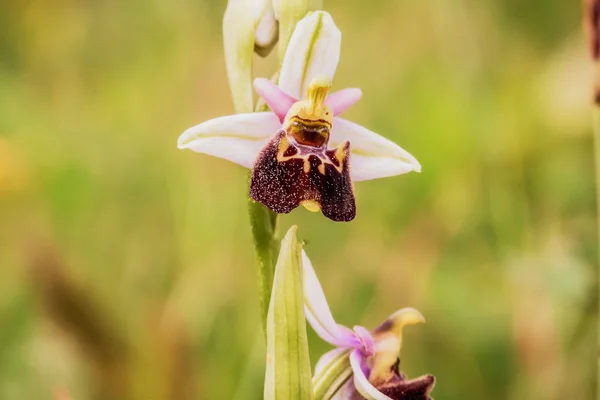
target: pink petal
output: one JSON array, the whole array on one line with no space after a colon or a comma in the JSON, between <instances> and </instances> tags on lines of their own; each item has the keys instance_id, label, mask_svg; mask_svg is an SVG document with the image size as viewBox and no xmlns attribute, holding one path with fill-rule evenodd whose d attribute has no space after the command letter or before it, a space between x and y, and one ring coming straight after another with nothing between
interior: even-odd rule
<instances>
[{"instance_id":1,"label":"pink petal","mask_svg":"<svg viewBox=\"0 0 600 400\"><path fill-rule=\"evenodd\" d=\"M256 91L265 101L270 108L277 116L282 123L289 109L297 100L285 93L270 80L263 78L256 78L254 81L254 87Z\"/></svg>"},{"instance_id":2,"label":"pink petal","mask_svg":"<svg viewBox=\"0 0 600 400\"><path fill-rule=\"evenodd\" d=\"M325 102L332 110L335 117L340 114L360 100L362 96L362 90L358 88L347 88L333 93L326 98Z\"/></svg>"},{"instance_id":3,"label":"pink petal","mask_svg":"<svg viewBox=\"0 0 600 400\"><path fill-rule=\"evenodd\" d=\"M348 348L357 346L358 342L354 337L354 333L347 328L339 325L335 322L328 305L323 290L310 261L303 249L302 255L305 305L305 312L306 318L315 331L322 339L335 346Z\"/></svg>"},{"instance_id":4,"label":"pink petal","mask_svg":"<svg viewBox=\"0 0 600 400\"><path fill-rule=\"evenodd\" d=\"M359 342L364 355L367 356L372 356L374 353L374 343L373 338L370 332L365 328L361 326L354 326L354 331L356 335L356 338Z\"/></svg>"},{"instance_id":5,"label":"pink petal","mask_svg":"<svg viewBox=\"0 0 600 400\"><path fill-rule=\"evenodd\" d=\"M354 380L354 384L357 390L362 396L368 400L392 400L391 398L378 391L369 381L366 375L368 371L367 361L366 359L359 350L354 350L350 356L350 362L353 370Z\"/></svg>"}]
</instances>

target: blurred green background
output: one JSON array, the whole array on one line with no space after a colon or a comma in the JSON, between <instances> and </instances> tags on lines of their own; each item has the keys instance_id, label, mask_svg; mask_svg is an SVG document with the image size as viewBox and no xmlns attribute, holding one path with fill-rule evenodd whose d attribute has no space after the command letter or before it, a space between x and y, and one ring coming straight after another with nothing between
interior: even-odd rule
<instances>
[{"instance_id":1,"label":"blurred green background","mask_svg":"<svg viewBox=\"0 0 600 400\"><path fill-rule=\"evenodd\" d=\"M225 74L220 27L226 1L7 0L0 5L0 399L64 399L67 388L73 399L261 399L265 351L259 317L256 267L247 216L247 171L226 161L177 149L176 140L183 130L205 120L233 112ZM438 377L435 399L593 399L596 387L597 244L593 144L591 126L592 68L582 34L580 3L555 0L448 0L368 2L357 0L324 0L325 5L343 34L342 55L333 88L362 87L364 98L344 115L394 140L420 160L424 172L356 184L358 215L354 222L339 225L301 208L282 218L281 230L296 223L339 323L374 327L399 307L414 306L426 316L427 324L406 328L401 367L410 377L430 372ZM270 76L276 66L275 51L269 59L257 59L256 76ZM313 363L329 348L308 328Z\"/></svg>"}]
</instances>

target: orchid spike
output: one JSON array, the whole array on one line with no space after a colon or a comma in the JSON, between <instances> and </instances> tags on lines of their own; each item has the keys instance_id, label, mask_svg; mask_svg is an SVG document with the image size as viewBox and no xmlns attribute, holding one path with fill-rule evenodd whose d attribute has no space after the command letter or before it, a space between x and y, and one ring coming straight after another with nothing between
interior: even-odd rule
<instances>
[{"instance_id":1,"label":"orchid spike","mask_svg":"<svg viewBox=\"0 0 600 400\"><path fill-rule=\"evenodd\" d=\"M378 327L370 332L362 326L354 326L352 330L336 323L329 308L321 285L309 259L303 250L302 259L304 275L305 314L309 323L321 338L336 347L321 357L316 366L313 381L314 396L316 400L333 398L337 399L412 400L431 400L430 394L435 384L435 376L426 375L410 380L399 369L400 360L399 355L402 344L402 330L404 326L424 322L424 317L414 308L404 308L394 313Z\"/></svg>"},{"instance_id":2,"label":"orchid spike","mask_svg":"<svg viewBox=\"0 0 600 400\"><path fill-rule=\"evenodd\" d=\"M387 177L421 169L419 162L410 154L391 141L359 125L338 116L361 98L363 92L355 87L328 94L339 57L341 35L328 13L320 11L311 13L297 24L283 61L278 86L268 80L259 78L254 81L254 88L270 107L270 112L240 114L213 119L188 129L179 138L178 147L223 158L249 168L254 168L251 195L277 213L287 213L301 204L311 211L322 211L325 216L336 221L349 221L355 217L355 204L352 182ZM302 91L307 96L300 99Z\"/></svg>"}]
</instances>

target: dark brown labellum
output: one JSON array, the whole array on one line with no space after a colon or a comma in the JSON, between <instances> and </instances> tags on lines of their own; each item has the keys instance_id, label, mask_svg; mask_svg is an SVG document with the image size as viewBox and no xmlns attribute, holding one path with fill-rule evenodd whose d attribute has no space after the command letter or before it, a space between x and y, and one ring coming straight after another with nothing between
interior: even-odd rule
<instances>
[{"instance_id":1,"label":"dark brown labellum","mask_svg":"<svg viewBox=\"0 0 600 400\"><path fill-rule=\"evenodd\" d=\"M355 218L356 211L354 193L349 171L350 146L349 142L345 142L335 149L327 150L324 146L320 147L302 145L292 138L282 128L260 152L255 162L250 185L250 194L253 199L264 204L276 213L288 213L302 204L311 209L320 209L325 216L335 221L350 221Z\"/></svg>"},{"instance_id":2,"label":"dark brown labellum","mask_svg":"<svg viewBox=\"0 0 600 400\"><path fill-rule=\"evenodd\" d=\"M380 392L394 400L431 400L430 393L435 385L435 377L432 375L424 375L420 377L409 380L406 377L403 373L398 372L395 377L395 378L376 388L380 391Z\"/></svg>"}]
</instances>

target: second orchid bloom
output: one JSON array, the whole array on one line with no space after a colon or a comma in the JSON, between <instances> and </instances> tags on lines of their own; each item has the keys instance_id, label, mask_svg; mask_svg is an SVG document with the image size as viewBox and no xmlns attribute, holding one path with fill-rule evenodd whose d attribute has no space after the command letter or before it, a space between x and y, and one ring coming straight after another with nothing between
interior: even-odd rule
<instances>
[{"instance_id":1,"label":"second orchid bloom","mask_svg":"<svg viewBox=\"0 0 600 400\"><path fill-rule=\"evenodd\" d=\"M310 261L296 235L297 228L293 226L288 231L282 241L277 263L267 319L267 355L265 389L265 400L291 399L336 400L431 400L430 394L435 384L435 376L427 374L410 380L400 370L400 352L402 345L402 331L405 326L424 322L424 317L414 308L404 308L395 312L372 332L361 326L355 326L351 329L336 323L330 310L324 292ZM320 337L335 347L321 357L317 363L311 380L309 352L305 318Z\"/></svg>"},{"instance_id":2,"label":"second orchid bloom","mask_svg":"<svg viewBox=\"0 0 600 400\"><path fill-rule=\"evenodd\" d=\"M329 308L324 292L308 257L302 251L303 283L306 319L321 338L336 347L323 355L316 364L313 382L314 400L327 399L350 400L366 399L371 400L431 400L430 394L435 384L435 376L427 374L410 380L400 370L400 360L399 355L402 345L402 331L405 326L425 322L424 318L415 308L403 308L394 313L374 330L370 331L361 326L355 326L351 329L336 323Z\"/></svg>"},{"instance_id":3,"label":"second orchid bloom","mask_svg":"<svg viewBox=\"0 0 600 400\"><path fill-rule=\"evenodd\" d=\"M362 92L358 89L345 89L327 96L340 55L341 34L328 13L320 11L309 14L297 24L284 56L277 85L266 79L258 79L253 83L256 90L269 106L272 111L239 114L213 119L186 130L179 138L178 147L223 158L254 170L251 185L251 196L277 213L288 213L301 204L311 211L322 211L325 216L336 221L351 221L356 212L352 182L386 177L420 170L421 166L413 156L394 143L362 126L337 116L361 98Z\"/></svg>"}]
</instances>

